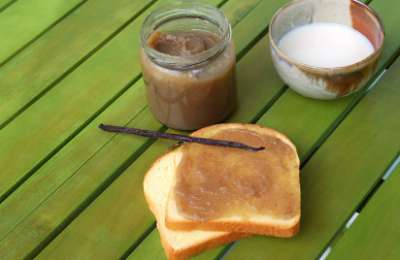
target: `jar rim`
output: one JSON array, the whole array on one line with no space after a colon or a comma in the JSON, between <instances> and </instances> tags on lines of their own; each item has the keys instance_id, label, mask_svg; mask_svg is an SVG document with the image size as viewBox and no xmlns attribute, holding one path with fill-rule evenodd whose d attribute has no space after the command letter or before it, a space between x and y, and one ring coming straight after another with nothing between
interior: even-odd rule
<instances>
[{"instance_id":1,"label":"jar rim","mask_svg":"<svg viewBox=\"0 0 400 260\"><path fill-rule=\"evenodd\" d=\"M144 50L145 54L154 62L163 67L171 68L179 70L189 69L200 66L218 56L224 51L231 39L231 27L229 22L225 15L217 8L211 5L202 3L195 3L191 2L187 3L172 4L167 6L163 6L156 9L148 16L143 23L141 30L140 37L141 46ZM221 40L211 48L199 53L188 56L175 56L160 52L148 45L148 39L160 26L172 20L182 19L185 18L201 19L211 23L218 27Z\"/></svg>"}]
</instances>

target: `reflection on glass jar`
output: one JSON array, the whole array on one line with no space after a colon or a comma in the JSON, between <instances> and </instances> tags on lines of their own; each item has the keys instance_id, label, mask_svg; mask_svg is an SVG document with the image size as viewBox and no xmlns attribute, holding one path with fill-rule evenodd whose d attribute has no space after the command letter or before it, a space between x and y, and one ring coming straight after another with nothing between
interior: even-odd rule
<instances>
[{"instance_id":1,"label":"reflection on glass jar","mask_svg":"<svg viewBox=\"0 0 400 260\"><path fill-rule=\"evenodd\" d=\"M151 110L157 119L169 127L184 130L193 130L222 121L234 110L236 102L235 79L235 53L231 36L231 28L225 16L217 8L207 5L196 3L177 4L157 9L146 19L143 25L141 35L141 42L142 46L140 56L143 74L146 85L148 102Z\"/></svg>"}]
</instances>

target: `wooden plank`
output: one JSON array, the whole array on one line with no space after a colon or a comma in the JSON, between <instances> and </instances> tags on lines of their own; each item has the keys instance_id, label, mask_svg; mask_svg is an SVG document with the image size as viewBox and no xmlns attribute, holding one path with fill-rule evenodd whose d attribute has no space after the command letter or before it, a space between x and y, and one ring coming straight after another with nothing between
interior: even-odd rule
<instances>
[{"instance_id":1,"label":"wooden plank","mask_svg":"<svg viewBox=\"0 0 400 260\"><path fill-rule=\"evenodd\" d=\"M349 217L371 188L378 180L395 154L399 151L399 143L393 140L400 140L400 126L398 106L400 90L397 86L400 84L400 59L399 58L378 84L359 104L342 123L305 166L301 173L302 197L302 220L300 233L294 239L278 239L263 237L254 237L238 242L224 259L241 259L245 257L252 259L264 259L272 256L278 259L309 259L316 258L341 226ZM268 115L261 119L261 123L269 125Z\"/></svg>"},{"instance_id":2,"label":"wooden plank","mask_svg":"<svg viewBox=\"0 0 400 260\"><path fill-rule=\"evenodd\" d=\"M6 9L13 4L13 3L17 1L18 0L0 0L0 12L4 11Z\"/></svg>"},{"instance_id":3,"label":"wooden plank","mask_svg":"<svg viewBox=\"0 0 400 260\"><path fill-rule=\"evenodd\" d=\"M155 247L152 245L156 245L161 243L160 239L159 234L158 232L151 232L151 234L146 237L146 241L149 241L146 243L141 243L138 247L134 252L136 253L129 255L128 260L148 259L167 260L166 256L162 247L161 246Z\"/></svg>"},{"instance_id":4,"label":"wooden plank","mask_svg":"<svg viewBox=\"0 0 400 260\"><path fill-rule=\"evenodd\" d=\"M161 245L159 234L156 229L152 232L146 238L146 242L139 245L127 258L129 260L148 259L167 260L166 256L163 249L160 245ZM195 256L191 258L191 260L208 259L214 259L218 255L219 251L218 249L212 249L207 251L200 256Z\"/></svg>"},{"instance_id":5,"label":"wooden plank","mask_svg":"<svg viewBox=\"0 0 400 260\"><path fill-rule=\"evenodd\" d=\"M5 122L17 114L27 106L38 98L46 91L69 73L96 51L99 46L108 41L111 35L154 0L135 1L127 0L110 1L106 0L99 0L87 2L54 27L11 60L1 67L0 74L0 129L4 126ZM132 43L138 42L136 37Z\"/></svg>"},{"instance_id":6,"label":"wooden plank","mask_svg":"<svg viewBox=\"0 0 400 260\"><path fill-rule=\"evenodd\" d=\"M3 12L0 16L0 35L7 36L7 40L2 42L0 46L0 66L9 57L31 41L45 30L59 21L68 13L84 2L84 0L74 0L70 1L56 0L41 1L29 0L18 1Z\"/></svg>"},{"instance_id":7,"label":"wooden plank","mask_svg":"<svg viewBox=\"0 0 400 260\"><path fill-rule=\"evenodd\" d=\"M400 195L399 191L400 183L400 166L398 166L389 179L385 181L368 203L354 223L344 234L334 246L329 258L330 259L382 259L391 260L400 259L400 250L398 243L400 240L400 223L399 219L400 211Z\"/></svg>"},{"instance_id":8,"label":"wooden plank","mask_svg":"<svg viewBox=\"0 0 400 260\"><path fill-rule=\"evenodd\" d=\"M139 102L136 107L141 107L145 101L144 92L137 92L144 90L142 82L138 83L112 105L109 109L91 124L69 144L47 163L24 185L9 197L0 207L1 213L6 222L0 223L0 228L2 235L12 231L10 235L0 243L0 256L4 258L21 256L32 250L48 236L52 233L53 229L58 228L81 208L85 201L98 194L100 190L113 179L123 163L136 157L135 151L146 142L146 139L119 136L114 139L108 134L100 132L97 128L99 123L109 120L118 124L125 124L132 115L130 106ZM128 125L146 128L156 129L162 127L151 116L147 109ZM230 18L238 6L236 1L231 1L224 8ZM30 217L12 232L14 225L31 213ZM18 241L16 249L12 251L5 249L11 244L16 244L12 241ZM44 201L47 195L56 192L49 201ZM40 204L39 213L30 212ZM98 147L104 146L108 148L98 152ZM64 186L56 191L57 187L65 181ZM249 36L242 41L251 41ZM243 28L251 32L253 28ZM87 159L91 160L82 166ZM132 241L129 235L128 243ZM19 203L26 200L28 203ZM136 184L141 186L141 181ZM42 222L45 215L45 223ZM104 139L107 135L109 140ZM266 93L272 91L267 89Z\"/></svg>"}]
</instances>

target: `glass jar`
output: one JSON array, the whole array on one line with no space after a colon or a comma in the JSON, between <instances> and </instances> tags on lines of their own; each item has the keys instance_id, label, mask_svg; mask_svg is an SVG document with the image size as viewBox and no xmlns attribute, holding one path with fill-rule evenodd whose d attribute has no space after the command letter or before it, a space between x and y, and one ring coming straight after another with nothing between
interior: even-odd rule
<instances>
[{"instance_id":1,"label":"glass jar","mask_svg":"<svg viewBox=\"0 0 400 260\"><path fill-rule=\"evenodd\" d=\"M152 112L158 120L169 127L182 130L193 130L222 121L234 110L236 103L235 76L235 53L231 35L231 27L227 19L220 10L212 6L198 3L184 3L177 5L171 5L157 9L148 16L144 22L141 33L141 43L140 60L145 83L148 103Z\"/></svg>"}]
</instances>

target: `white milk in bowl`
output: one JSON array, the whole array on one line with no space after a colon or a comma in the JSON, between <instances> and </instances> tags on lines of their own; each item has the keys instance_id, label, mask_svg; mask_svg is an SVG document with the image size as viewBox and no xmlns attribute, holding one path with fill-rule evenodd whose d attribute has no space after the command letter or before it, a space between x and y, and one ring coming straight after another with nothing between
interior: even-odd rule
<instances>
[{"instance_id":1,"label":"white milk in bowl","mask_svg":"<svg viewBox=\"0 0 400 260\"><path fill-rule=\"evenodd\" d=\"M345 25L333 23L313 23L311 24L303 25L295 28L284 35L279 41L278 46L284 54L294 61L308 66L324 68L331 68L348 66L361 61L369 56L374 52L374 48L370 41L361 33L351 27Z\"/></svg>"}]
</instances>

